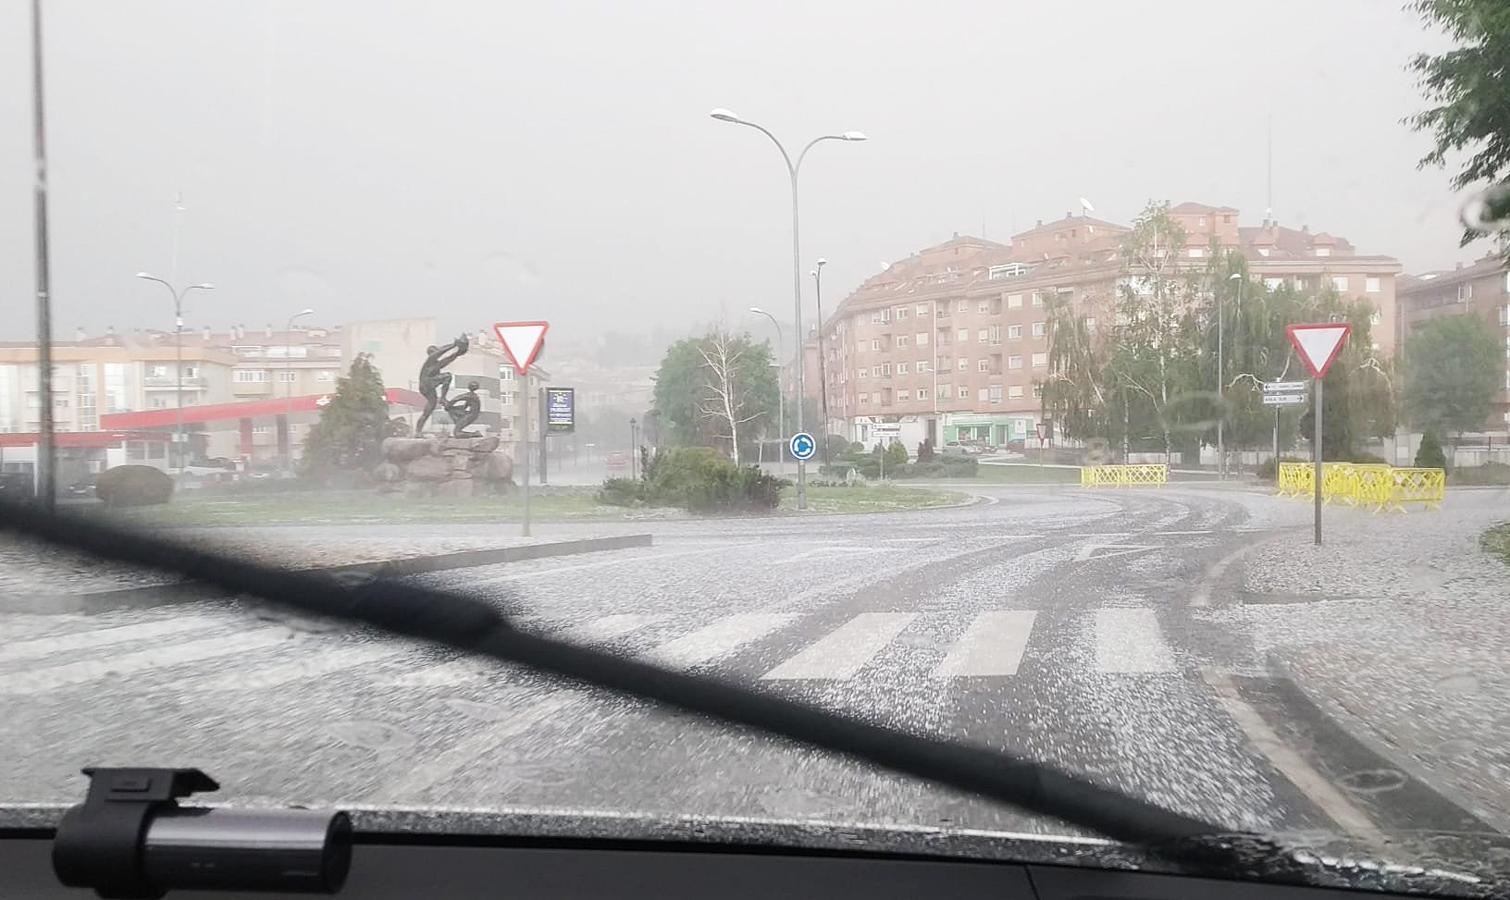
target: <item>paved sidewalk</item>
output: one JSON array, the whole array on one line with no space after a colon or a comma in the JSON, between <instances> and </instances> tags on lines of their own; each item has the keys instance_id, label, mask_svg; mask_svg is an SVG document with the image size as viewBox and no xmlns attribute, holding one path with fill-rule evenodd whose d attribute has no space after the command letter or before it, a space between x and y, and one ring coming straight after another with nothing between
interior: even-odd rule
<instances>
[{"instance_id":1,"label":"paved sidewalk","mask_svg":"<svg viewBox=\"0 0 1510 900\"><path fill-rule=\"evenodd\" d=\"M1299 515L1276 508L1270 512L1297 525L1243 553L1237 604L1211 612L1211 617L1248 631L1260 661L1292 679L1318 705L1358 737L1495 828L1510 829L1510 567L1478 546L1479 536L1487 527L1510 519L1510 495L1503 491L1452 491L1441 511L1382 516L1339 507L1324 511L1324 546L1312 546L1309 505L1285 500Z\"/></svg>"}]
</instances>

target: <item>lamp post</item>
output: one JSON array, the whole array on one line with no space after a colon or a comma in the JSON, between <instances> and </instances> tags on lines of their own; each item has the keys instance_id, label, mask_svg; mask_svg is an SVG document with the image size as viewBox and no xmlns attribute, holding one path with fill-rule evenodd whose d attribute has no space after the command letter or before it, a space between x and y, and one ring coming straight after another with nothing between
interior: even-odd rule
<instances>
[{"instance_id":1,"label":"lamp post","mask_svg":"<svg viewBox=\"0 0 1510 900\"><path fill-rule=\"evenodd\" d=\"M1217 352L1217 392L1219 412L1217 426L1218 460L1218 479L1226 480L1226 463L1224 437L1224 426L1226 415L1226 409L1224 399L1225 380L1224 363L1224 331L1223 300L1218 296L1217 305L1218 341ZM1243 277L1241 271L1228 276L1228 282L1237 281L1238 307L1241 308Z\"/></svg>"},{"instance_id":2,"label":"lamp post","mask_svg":"<svg viewBox=\"0 0 1510 900\"><path fill-rule=\"evenodd\" d=\"M810 272L815 282L815 294L818 325L817 340L819 360L820 390L820 405L822 420L819 430L824 464L830 465L827 430L829 420L828 407L828 396L826 376L826 364L822 331L824 323L821 301L821 271L827 260L821 257L816 261L815 268Z\"/></svg>"},{"instance_id":3,"label":"lamp post","mask_svg":"<svg viewBox=\"0 0 1510 900\"><path fill-rule=\"evenodd\" d=\"M779 363L775 363L778 369L777 383L778 389L778 433L780 446L778 450L778 472L785 473L785 444L787 437L785 430L784 407L784 393L780 384ZM771 321L777 332L777 357L781 357L783 342L782 331L778 320L770 313L759 307L751 306L748 311L754 314L766 317Z\"/></svg>"},{"instance_id":4,"label":"lamp post","mask_svg":"<svg viewBox=\"0 0 1510 900\"><path fill-rule=\"evenodd\" d=\"M727 109L718 108L711 111L711 117L720 121L751 127L766 135L776 146L787 166L790 182L792 214L794 310L795 319L796 369L795 379L797 402L796 424L798 432L803 430L802 401L804 397L804 369L801 344L802 323L800 242L798 190L800 167L809 150L819 142L830 140L858 142L867 140L866 134L856 131L847 131L840 134L822 135L808 142L794 160L779 140L766 128L758 124L741 118ZM800 460L797 465L798 475L798 509L806 509L805 466Z\"/></svg>"},{"instance_id":5,"label":"lamp post","mask_svg":"<svg viewBox=\"0 0 1510 900\"><path fill-rule=\"evenodd\" d=\"M637 478L637 452L638 448L637 419L632 417L629 422L630 426L630 436L631 442L629 458L631 470L631 480Z\"/></svg>"},{"instance_id":6,"label":"lamp post","mask_svg":"<svg viewBox=\"0 0 1510 900\"><path fill-rule=\"evenodd\" d=\"M285 438L286 444L284 461L286 472L293 472L292 391L293 376L292 371L292 354L291 337L293 324L297 319L314 314L313 308L306 308L289 317L286 328L285 359L285 388L286 400L285 423Z\"/></svg>"},{"instance_id":7,"label":"lamp post","mask_svg":"<svg viewBox=\"0 0 1510 900\"><path fill-rule=\"evenodd\" d=\"M186 467L186 448L184 444L183 419L183 378L182 333L183 322L182 305L184 296L191 290L214 290L214 284L206 283L190 285L180 290L176 288L166 279L144 272L139 272L136 277L162 284L169 291L173 298L175 314L176 378L176 414L175 443L178 453L178 467L181 475Z\"/></svg>"}]
</instances>

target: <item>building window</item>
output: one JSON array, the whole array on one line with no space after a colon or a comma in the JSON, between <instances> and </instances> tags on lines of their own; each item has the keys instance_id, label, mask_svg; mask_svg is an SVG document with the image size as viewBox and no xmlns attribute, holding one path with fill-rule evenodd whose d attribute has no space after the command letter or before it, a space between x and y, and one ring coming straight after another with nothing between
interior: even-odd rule
<instances>
[{"instance_id":1,"label":"building window","mask_svg":"<svg viewBox=\"0 0 1510 900\"><path fill-rule=\"evenodd\" d=\"M947 383L939 385L938 390L938 399L951 399L952 395L952 386Z\"/></svg>"},{"instance_id":2,"label":"building window","mask_svg":"<svg viewBox=\"0 0 1510 900\"><path fill-rule=\"evenodd\" d=\"M892 366L889 362L881 365L881 375L884 377L889 377L892 373Z\"/></svg>"},{"instance_id":3,"label":"building window","mask_svg":"<svg viewBox=\"0 0 1510 900\"><path fill-rule=\"evenodd\" d=\"M915 371L919 373L927 373L931 371L931 363L927 360L917 360Z\"/></svg>"},{"instance_id":4,"label":"building window","mask_svg":"<svg viewBox=\"0 0 1510 900\"><path fill-rule=\"evenodd\" d=\"M911 394L910 390L902 389L896 390L895 399L899 402L906 402L911 400Z\"/></svg>"},{"instance_id":5,"label":"building window","mask_svg":"<svg viewBox=\"0 0 1510 900\"><path fill-rule=\"evenodd\" d=\"M1047 366L1047 352L1038 352L1032 354L1032 366L1035 368L1042 368Z\"/></svg>"},{"instance_id":6,"label":"building window","mask_svg":"<svg viewBox=\"0 0 1510 900\"><path fill-rule=\"evenodd\" d=\"M991 345L998 345L1001 343L1001 329L1000 325L991 325L988 329L988 340Z\"/></svg>"},{"instance_id":7,"label":"building window","mask_svg":"<svg viewBox=\"0 0 1510 900\"><path fill-rule=\"evenodd\" d=\"M870 400L870 395L867 393L860 393L858 396L858 402L861 404L868 404Z\"/></svg>"},{"instance_id":8,"label":"building window","mask_svg":"<svg viewBox=\"0 0 1510 900\"><path fill-rule=\"evenodd\" d=\"M151 364L149 368L148 374L153 377L166 377L169 373L167 364Z\"/></svg>"},{"instance_id":9,"label":"building window","mask_svg":"<svg viewBox=\"0 0 1510 900\"><path fill-rule=\"evenodd\" d=\"M1032 295L1032 306L1036 308L1043 308L1045 303L1043 295L1039 292L1034 291Z\"/></svg>"},{"instance_id":10,"label":"building window","mask_svg":"<svg viewBox=\"0 0 1510 900\"><path fill-rule=\"evenodd\" d=\"M928 304L916 304L915 311L918 316L926 316L928 312Z\"/></svg>"},{"instance_id":11,"label":"building window","mask_svg":"<svg viewBox=\"0 0 1510 900\"><path fill-rule=\"evenodd\" d=\"M277 374L277 381L280 383L290 384L297 381L297 372L293 370L280 370Z\"/></svg>"},{"instance_id":12,"label":"building window","mask_svg":"<svg viewBox=\"0 0 1510 900\"><path fill-rule=\"evenodd\" d=\"M989 332L987 328L978 329L977 336L977 341L981 343L987 343L989 336Z\"/></svg>"},{"instance_id":13,"label":"building window","mask_svg":"<svg viewBox=\"0 0 1510 900\"><path fill-rule=\"evenodd\" d=\"M1046 334L1046 323L1041 321L1032 324L1032 336L1036 338L1043 338Z\"/></svg>"},{"instance_id":14,"label":"building window","mask_svg":"<svg viewBox=\"0 0 1510 900\"><path fill-rule=\"evenodd\" d=\"M1002 385L991 385L988 390L988 399L991 404L1000 404L1002 401Z\"/></svg>"},{"instance_id":15,"label":"building window","mask_svg":"<svg viewBox=\"0 0 1510 900\"><path fill-rule=\"evenodd\" d=\"M968 342L969 338L969 330L965 328L962 328L957 330L957 341L962 344Z\"/></svg>"},{"instance_id":16,"label":"building window","mask_svg":"<svg viewBox=\"0 0 1510 900\"><path fill-rule=\"evenodd\" d=\"M1371 325L1380 325L1382 322L1382 313L1376 309L1370 316L1370 321Z\"/></svg>"},{"instance_id":17,"label":"building window","mask_svg":"<svg viewBox=\"0 0 1510 900\"><path fill-rule=\"evenodd\" d=\"M916 398L921 401L929 399L929 395L928 390L924 388L921 388L916 391Z\"/></svg>"},{"instance_id":18,"label":"building window","mask_svg":"<svg viewBox=\"0 0 1510 900\"><path fill-rule=\"evenodd\" d=\"M881 377L882 373L882 368L880 365L872 366L871 375L877 377Z\"/></svg>"},{"instance_id":19,"label":"building window","mask_svg":"<svg viewBox=\"0 0 1510 900\"><path fill-rule=\"evenodd\" d=\"M968 371L968 360L965 358L961 358L957 360L957 370L963 372Z\"/></svg>"},{"instance_id":20,"label":"building window","mask_svg":"<svg viewBox=\"0 0 1510 900\"><path fill-rule=\"evenodd\" d=\"M1473 298L1472 282L1465 282L1457 285L1457 300L1460 302L1465 302Z\"/></svg>"},{"instance_id":21,"label":"building window","mask_svg":"<svg viewBox=\"0 0 1510 900\"><path fill-rule=\"evenodd\" d=\"M1008 325L1007 338L1013 340L1020 339L1022 336L1022 327L1020 324Z\"/></svg>"},{"instance_id":22,"label":"building window","mask_svg":"<svg viewBox=\"0 0 1510 900\"><path fill-rule=\"evenodd\" d=\"M316 374L316 382L328 383L336 380L337 374L336 370L319 370Z\"/></svg>"},{"instance_id":23,"label":"building window","mask_svg":"<svg viewBox=\"0 0 1510 900\"><path fill-rule=\"evenodd\" d=\"M895 317L897 321L901 321L907 319L908 309L905 307L900 307L895 310Z\"/></svg>"},{"instance_id":24,"label":"building window","mask_svg":"<svg viewBox=\"0 0 1510 900\"><path fill-rule=\"evenodd\" d=\"M1314 247L1314 253L1316 257L1330 257L1331 253L1331 249L1328 247Z\"/></svg>"},{"instance_id":25,"label":"building window","mask_svg":"<svg viewBox=\"0 0 1510 900\"><path fill-rule=\"evenodd\" d=\"M968 301L964 300L959 300L957 304L957 312L964 313L968 312Z\"/></svg>"},{"instance_id":26,"label":"building window","mask_svg":"<svg viewBox=\"0 0 1510 900\"><path fill-rule=\"evenodd\" d=\"M1035 399L1041 399L1043 391L1043 384L1034 384L1032 387L1032 397Z\"/></svg>"},{"instance_id":27,"label":"building window","mask_svg":"<svg viewBox=\"0 0 1510 900\"><path fill-rule=\"evenodd\" d=\"M1085 323L1085 328L1088 334L1091 334L1095 333L1096 327L1096 317L1086 317L1084 321Z\"/></svg>"},{"instance_id":28,"label":"building window","mask_svg":"<svg viewBox=\"0 0 1510 900\"><path fill-rule=\"evenodd\" d=\"M881 348L881 343L880 339L873 339L871 342L871 351L879 351Z\"/></svg>"},{"instance_id":29,"label":"building window","mask_svg":"<svg viewBox=\"0 0 1510 900\"><path fill-rule=\"evenodd\" d=\"M1265 288L1270 291L1277 291L1283 284L1284 279L1281 277L1265 277L1264 282Z\"/></svg>"},{"instance_id":30,"label":"building window","mask_svg":"<svg viewBox=\"0 0 1510 900\"><path fill-rule=\"evenodd\" d=\"M1345 293L1349 290L1349 280L1347 276L1332 276L1332 283L1335 290Z\"/></svg>"},{"instance_id":31,"label":"building window","mask_svg":"<svg viewBox=\"0 0 1510 900\"><path fill-rule=\"evenodd\" d=\"M1019 385L1015 385L1008 388L1008 399L1021 399L1023 396L1023 387Z\"/></svg>"},{"instance_id":32,"label":"building window","mask_svg":"<svg viewBox=\"0 0 1510 900\"><path fill-rule=\"evenodd\" d=\"M1258 252L1261 257L1268 257L1270 254L1270 248L1258 248Z\"/></svg>"},{"instance_id":33,"label":"building window","mask_svg":"<svg viewBox=\"0 0 1510 900\"><path fill-rule=\"evenodd\" d=\"M899 348L910 346L910 337L905 335L900 335L895 337L895 346Z\"/></svg>"},{"instance_id":34,"label":"building window","mask_svg":"<svg viewBox=\"0 0 1510 900\"><path fill-rule=\"evenodd\" d=\"M864 378L868 376L868 370L862 367L857 370L857 378Z\"/></svg>"},{"instance_id":35,"label":"building window","mask_svg":"<svg viewBox=\"0 0 1510 900\"><path fill-rule=\"evenodd\" d=\"M1510 304L1502 305L1499 309L1499 324L1502 326L1510 325Z\"/></svg>"},{"instance_id":36,"label":"building window","mask_svg":"<svg viewBox=\"0 0 1510 900\"><path fill-rule=\"evenodd\" d=\"M988 391L986 387L982 387L977 389L977 397L978 401L983 403L987 401Z\"/></svg>"},{"instance_id":37,"label":"building window","mask_svg":"<svg viewBox=\"0 0 1510 900\"><path fill-rule=\"evenodd\" d=\"M1023 357L1019 355L1013 355L1008 357L1008 369L1021 369L1023 366Z\"/></svg>"},{"instance_id":38,"label":"building window","mask_svg":"<svg viewBox=\"0 0 1510 900\"><path fill-rule=\"evenodd\" d=\"M1197 221L1198 224L1198 228L1204 229L1207 225L1207 220L1205 216L1200 216Z\"/></svg>"},{"instance_id":39,"label":"building window","mask_svg":"<svg viewBox=\"0 0 1510 900\"><path fill-rule=\"evenodd\" d=\"M1023 298L1021 294L1012 294L1007 296L1007 309L1020 309L1023 305Z\"/></svg>"},{"instance_id":40,"label":"building window","mask_svg":"<svg viewBox=\"0 0 1510 900\"><path fill-rule=\"evenodd\" d=\"M989 372L989 360L985 359L979 359L977 362L977 371L981 373Z\"/></svg>"},{"instance_id":41,"label":"building window","mask_svg":"<svg viewBox=\"0 0 1510 900\"><path fill-rule=\"evenodd\" d=\"M1205 254L1204 248L1198 247L1187 248L1187 258L1197 259L1202 258L1206 255Z\"/></svg>"},{"instance_id":42,"label":"building window","mask_svg":"<svg viewBox=\"0 0 1510 900\"><path fill-rule=\"evenodd\" d=\"M977 305L977 312L981 314L987 314L989 311L989 300L980 300Z\"/></svg>"},{"instance_id":43,"label":"building window","mask_svg":"<svg viewBox=\"0 0 1510 900\"><path fill-rule=\"evenodd\" d=\"M908 374L909 369L908 366L909 364L905 362L898 362L895 368L896 374L901 375Z\"/></svg>"},{"instance_id":44,"label":"building window","mask_svg":"<svg viewBox=\"0 0 1510 900\"><path fill-rule=\"evenodd\" d=\"M916 346L927 346L929 342L929 336L928 332L920 332L915 335L914 341Z\"/></svg>"},{"instance_id":45,"label":"building window","mask_svg":"<svg viewBox=\"0 0 1510 900\"><path fill-rule=\"evenodd\" d=\"M268 381L268 374L267 370L253 369L237 369L234 373L234 381L238 383L263 383Z\"/></svg>"}]
</instances>

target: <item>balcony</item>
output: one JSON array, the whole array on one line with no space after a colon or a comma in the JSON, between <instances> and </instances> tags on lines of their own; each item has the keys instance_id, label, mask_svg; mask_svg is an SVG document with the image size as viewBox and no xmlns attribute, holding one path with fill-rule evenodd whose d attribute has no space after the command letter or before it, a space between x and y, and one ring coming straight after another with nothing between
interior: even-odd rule
<instances>
[{"instance_id":1,"label":"balcony","mask_svg":"<svg viewBox=\"0 0 1510 900\"><path fill-rule=\"evenodd\" d=\"M159 390L163 389L176 390L178 385L178 379L171 375L148 375L143 378L144 388L151 390ZM182 383L184 389L201 390L207 387L207 380L201 376L184 376Z\"/></svg>"},{"instance_id":2,"label":"balcony","mask_svg":"<svg viewBox=\"0 0 1510 900\"><path fill-rule=\"evenodd\" d=\"M272 394L273 382L233 382L230 387L234 396L264 396Z\"/></svg>"}]
</instances>

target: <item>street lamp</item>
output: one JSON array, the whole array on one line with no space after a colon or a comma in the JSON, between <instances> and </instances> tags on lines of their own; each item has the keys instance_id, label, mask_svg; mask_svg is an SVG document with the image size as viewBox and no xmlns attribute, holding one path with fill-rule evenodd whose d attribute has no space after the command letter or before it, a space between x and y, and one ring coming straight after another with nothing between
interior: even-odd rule
<instances>
[{"instance_id":1,"label":"street lamp","mask_svg":"<svg viewBox=\"0 0 1510 900\"><path fill-rule=\"evenodd\" d=\"M291 473L293 469L292 394L293 375L291 362L292 358L291 334L295 320L314 314L313 308L306 308L288 318L286 327L285 360L285 385L286 401L285 424L285 452L284 456L285 470Z\"/></svg>"},{"instance_id":2,"label":"street lamp","mask_svg":"<svg viewBox=\"0 0 1510 900\"><path fill-rule=\"evenodd\" d=\"M637 424L636 418L632 417L629 422L630 426L630 433L631 441L630 456L631 478L632 480L638 477L636 471L638 447Z\"/></svg>"},{"instance_id":3,"label":"street lamp","mask_svg":"<svg viewBox=\"0 0 1510 900\"><path fill-rule=\"evenodd\" d=\"M794 295L796 367L795 379L797 402L797 431L803 431L802 401L804 396L804 369L801 345L802 323L800 242L798 190L800 167L809 150L818 143L827 140L858 142L867 140L866 135L858 131L849 131L817 137L808 142L794 160L779 140L766 128L756 123L741 118L728 109L718 108L711 111L710 116L717 120L751 127L766 135L777 147L788 169L791 192L793 247L793 279ZM798 461L798 509L806 509L805 476L805 465Z\"/></svg>"},{"instance_id":4,"label":"street lamp","mask_svg":"<svg viewBox=\"0 0 1510 900\"><path fill-rule=\"evenodd\" d=\"M820 404L822 420L820 430L825 465L830 465L827 430L829 420L828 405L828 394L826 376L826 364L823 337L824 320L821 302L821 271L827 260L820 257L816 262L815 267L810 273L814 279L818 326L817 344L818 344L820 384Z\"/></svg>"},{"instance_id":5,"label":"street lamp","mask_svg":"<svg viewBox=\"0 0 1510 900\"><path fill-rule=\"evenodd\" d=\"M146 272L139 272L135 277L159 283L169 290L173 298L175 314L176 376L176 416L175 445L178 451L179 471L181 475L186 467L186 448L184 444L183 421L183 387L182 332L183 323L182 306L184 296L191 290L214 290L214 284L206 283L190 285L180 290L175 288L168 280Z\"/></svg>"},{"instance_id":6,"label":"street lamp","mask_svg":"<svg viewBox=\"0 0 1510 900\"><path fill-rule=\"evenodd\" d=\"M1224 399L1224 329L1223 302L1218 296L1217 305L1218 333L1217 362L1217 392L1219 412L1217 426L1218 450L1218 478L1224 480L1226 476L1226 463L1224 443L1224 425L1226 414ZM1237 281L1238 305L1240 309L1243 283L1242 272L1234 272L1228 278L1228 282Z\"/></svg>"},{"instance_id":7,"label":"street lamp","mask_svg":"<svg viewBox=\"0 0 1510 900\"><path fill-rule=\"evenodd\" d=\"M778 449L778 471L784 474L785 468L785 452L784 447L786 439L784 413L784 393L780 384L779 363L777 363L778 371L778 434L781 445ZM750 313L766 317L771 321L777 332L777 357L781 355L783 342L781 328L778 321L772 314L757 306L753 306L748 309Z\"/></svg>"}]
</instances>

